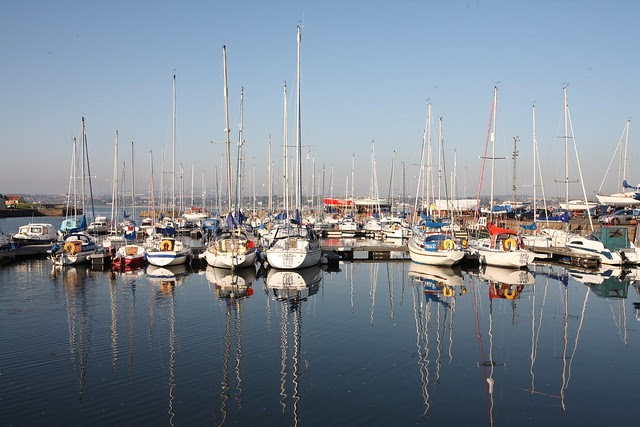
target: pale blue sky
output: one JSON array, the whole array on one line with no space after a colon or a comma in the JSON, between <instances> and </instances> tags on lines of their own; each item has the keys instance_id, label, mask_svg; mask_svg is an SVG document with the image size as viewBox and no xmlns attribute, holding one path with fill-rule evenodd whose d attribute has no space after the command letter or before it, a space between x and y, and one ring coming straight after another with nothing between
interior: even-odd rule
<instances>
[{"instance_id":1,"label":"pale blue sky","mask_svg":"<svg viewBox=\"0 0 640 427\"><path fill-rule=\"evenodd\" d=\"M227 45L232 137L238 137L240 87L245 87L244 122L248 178L255 163L258 193L267 179L268 138L271 134L274 162L279 169L282 134L282 81L288 81L290 96L295 93L296 23L302 22L302 49L303 145L311 145L318 177L325 164L327 193L332 166L335 196L344 194L347 176L351 174L352 153L356 155L356 191L366 196L370 185L371 141L375 139L379 191L386 197L392 152L397 149L397 167L406 162L407 191L412 191L429 98L435 119L443 116L448 170L453 170L453 149L457 150L458 195L475 195L494 84L500 82L496 154L511 157L513 136L520 137L517 180L522 193L530 193L531 173L531 105L536 103L538 139L548 195L562 196L562 188L553 180L562 179L562 86L568 82L569 107L588 193L593 194L599 187L626 121L631 118L630 182L640 182L635 119L639 114L638 56L640 3L633 1L489 1L226 1L3 1L0 11L2 97L0 103L2 158L0 193L64 193L68 187L72 138L79 137L81 115L85 115L95 193L110 194L115 129L120 130L120 160L130 163L130 141L135 141L136 187L140 193L149 185L149 149L154 151L154 168L159 172L163 145L169 167L171 147L171 75L176 71L178 100L177 161L183 163L189 184L192 164L199 179L204 170L212 192L214 166L219 165L224 146L208 142L225 140L221 45ZM496 193L511 194L511 164L503 160L496 174ZM289 100L290 144L295 140L295 101ZM305 175L310 176L311 160L307 160ZM613 178L604 190L615 190Z\"/></svg>"}]
</instances>

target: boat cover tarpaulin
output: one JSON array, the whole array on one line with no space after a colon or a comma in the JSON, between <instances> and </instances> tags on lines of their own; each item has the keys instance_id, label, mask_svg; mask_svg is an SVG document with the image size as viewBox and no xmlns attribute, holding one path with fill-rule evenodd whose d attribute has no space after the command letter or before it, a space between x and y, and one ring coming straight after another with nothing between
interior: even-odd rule
<instances>
[{"instance_id":1,"label":"boat cover tarpaulin","mask_svg":"<svg viewBox=\"0 0 640 427\"><path fill-rule=\"evenodd\" d=\"M503 234L507 234L516 235L518 234L514 231L509 229L503 228L497 226L491 222L487 227L490 234L490 235Z\"/></svg>"},{"instance_id":2,"label":"boat cover tarpaulin","mask_svg":"<svg viewBox=\"0 0 640 427\"><path fill-rule=\"evenodd\" d=\"M325 205L334 206L352 206L354 201L345 199L329 198L323 198L323 202Z\"/></svg>"}]
</instances>

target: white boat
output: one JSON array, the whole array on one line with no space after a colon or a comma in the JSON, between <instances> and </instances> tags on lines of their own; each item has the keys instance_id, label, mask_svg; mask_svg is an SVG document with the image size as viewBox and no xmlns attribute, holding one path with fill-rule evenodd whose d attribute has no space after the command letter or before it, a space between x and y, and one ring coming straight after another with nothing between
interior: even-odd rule
<instances>
[{"instance_id":1,"label":"white boat","mask_svg":"<svg viewBox=\"0 0 640 427\"><path fill-rule=\"evenodd\" d=\"M95 253L99 247L96 243L94 237L82 232L69 234L61 244L62 246L55 243L51 250L51 258L56 266L63 266L81 264L89 261L91 256Z\"/></svg>"},{"instance_id":2,"label":"white boat","mask_svg":"<svg viewBox=\"0 0 640 427\"><path fill-rule=\"evenodd\" d=\"M599 204L596 202L587 202L577 199L579 200L569 200L568 202L560 203L559 205L562 210L575 211L584 211L589 210L594 208Z\"/></svg>"},{"instance_id":3,"label":"white boat","mask_svg":"<svg viewBox=\"0 0 640 427\"><path fill-rule=\"evenodd\" d=\"M618 191L610 195L602 194L599 190L596 197L601 204L616 207L628 207L640 205L640 186L632 186L627 183L627 163L629 146L630 120L628 120L625 125L624 129L613 154L613 159L617 157L620 158L620 167L622 188L619 187L620 179L618 181ZM604 179L603 181L601 188L604 183Z\"/></svg>"},{"instance_id":4,"label":"white boat","mask_svg":"<svg viewBox=\"0 0 640 427\"><path fill-rule=\"evenodd\" d=\"M269 246L266 250L267 261L271 267L278 269L300 269L309 267L318 264L322 253L319 240L313 229L307 226L296 224L284 224L277 227Z\"/></svg>"},{"instance_id":5,"label":"white boat","mask_svg":"<svg viewBox=\"0 0 640 427\"><path fill-rule=\"evenodd\" d=\"M106 216L98 216L89 224L87 228L87 232L94 234L104 234L108 232L109 228L109 224L107 220Z\"/></svg>"},{"instance_id":6,"label":"white boat","mask_svg":"<svg viewBox=\"0 0 640 427\"><path fill-rule=\"evenodd\" d=\"M181 265L186 263L190 256L191 252L190 248L181 241L173 237L162 236L156 236L148 240L149 247L146 248L146 257L149 264L160 267Z\"/></svg>"},{"instance_id":7,"label":"white boat","mask_svg":"<svg viewBox=\"0 0 640 427\"><path fill-rule=\"evenodd\" d=\"M12 238L17 245L46 244L50 244L57 240L57 233L55 228L52 224L44 223L30 223L23 226L19 227L18 232L13 235Z\"/></svg>"},{"instance_id":8,"label":"white boat","mask_svg":"<svg viewBox=\"0 0 640 427\"><path fill-rule=\"evenodd\" d=\"M478 259L481 264L501 267L520 268L528 266L534 259L534 254L525 249L519 236L515 231L495 226L489 216L489 220L478 221L475 225L478 229L472 231L478 232L481 224L487 224L486 228L490 237L470 239L468 243L468 249L471 256ZM496 110L498 99L498 90L497 85L494 89L490 124L486 149L490 141L492 153L483 155L483 164L482 168L483 172L485 159L491 159L490 207L489 211L491 216L493 211L494 201L494 178L495 164Z\"/></svg>"},{"instance_id":9,"label":"white boat","mask_svg":"<svg viewBox=\"0 0 640 427\"><path fill-rule=\"evenodd\" d=\"M574 252L582 254L595 255L599 257L601 264L610 265L632 265L640 263L640 250L628 240L627 235L626 228L612 227L602 227L587 236L574 235L569 238L566 243L566 247Z\"/></svg>"},{"instance_id":10,"label":"white boat","mask_svg":"<svg viewBox=\"0 0 640 427\"><path fill-rule=\"evenodd\" d=\"M405 220L395 221L385 224L382 229L385 238L390 239L407 239L412 236L411 228L410 224Z\"/></svg>"},{"instance_id":11,"label":"white boat","mask_svg":"<svg viewBox=\"0 0 640 427\"><path fill-rule=\"evenodd\" d=\"M493 235L487 238L469 240L469 250L472 256L477 257L480 264L500 267L515 268L523 268L528 266L535 259L535 255L523 248L521 240L514 232L508 234L502 233Z\"/></svg>"},{"instance_id":12,"label":"white boat","mask_svg":"<svg viewBox=\"0 0 640 427\"><path fill-rule=\"evenodd\" d=\"M290 270L306 268L318 264L321 256L320 243L317 236L311 226L303 225L299 219L289 222L277 228L270 245L265 251L268 263L273 268ZM296 156L296 175L294 188L295 194L295 208L294 213L302 212L302 179L301 126L300 105L301 101L300 78L300 63L301 29L298 25L297 30L297 50L298 54L297 67L297 81ZM286 103L285 104L285 125L286 123ZM286 84L284 90L286 102Z\"/></svg>"},{"instance_id":13,"label":"white boat","mask_svg":"<svg viewBox=\"0 0 640 427\"><path fill-rule=\"evenodd\" d=\"M257 257L255 242L249 238L244 230L234 219L232 213L232 176L230 130L229 120L227 76L226 51L226 47L223 45L224 98L225 102L225 138L227 169L227 210L228 214L224 226L213 238L209 243L205 252L205 258L208 265L217 268L224 268L231 269L242 268L255 265Z\"/></svg>"},{"instance_id":14,"label":"white boat","mask_svg":"<svg viewBox=\"0 0 640 427\"><path fill-rule=\"evenodd\" d=\"M205 251L205 259L208 265L217 268L224 268L228 269L243 268L255 265L257 257L257 250L254 241L248 237L245 231L240 228L234 229L224 229L210 242Z\"/></svg>"},{"instance_id":15,"label":"white boat","mask_svg":"<svg viewBox=\"0 0 640 427\"><path fill-rule=\"evenodd\" d=\"M416 234L408 240L408 247L411 260L415 263L438 266L451 266L457 264L464 258L465 252L458 243L457 243L449 236L445 234L430 234L422 235Z\"/></svg>"}]
</instances>

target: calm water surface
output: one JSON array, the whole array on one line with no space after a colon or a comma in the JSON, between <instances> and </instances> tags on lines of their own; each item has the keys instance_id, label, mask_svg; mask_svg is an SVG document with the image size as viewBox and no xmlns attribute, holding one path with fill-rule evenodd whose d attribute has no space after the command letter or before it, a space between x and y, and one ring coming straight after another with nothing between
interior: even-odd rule
<instances>
[{"instance_id":1,"label":"calm water surface","mask_svg":"<svg viewBox=\"0 0 640 427\"><path fill-rule=\"evenodd\" d=\"M341 263L337 272L314 268L291 274L250 270L235 275L205 267L166 271L153 269L114 274L82 267L53 270L49 260L31 260L0 267L0 417L3 425L170 425L418 425L618 425L636 423L637 388L640 381L639 349L640 324L634 302L640 302L635 270L589 273L541 265L521 273L506 270L458 271L429 268L402 261ZM1 228L13 232L5 221Z\"/></svg>"}]
</instances>

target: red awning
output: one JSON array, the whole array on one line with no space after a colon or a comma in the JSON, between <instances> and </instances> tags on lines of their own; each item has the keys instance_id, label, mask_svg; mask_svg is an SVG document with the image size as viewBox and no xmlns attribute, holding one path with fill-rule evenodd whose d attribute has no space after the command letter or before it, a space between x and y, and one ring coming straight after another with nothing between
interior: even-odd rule
<instances>
[{"instance_id":1,"label":"red awning","mask_svg":"<svg viewBox=\"0 0 640 427\"><path fill-rule=\"evenodd\" d=\"M491 222L487 227L490 234L491 235L502 234L506 234L517 235L517 232L516 232L512 230L499 227L495 225Z\"/></svg>"},{"instance_id":2,"label":"red awning","mask_svg":"<svg viewBox=\"0 0 640 427\"><path fill-rule=\"evenodd\" d=\"M334 206L352 206L354 201L345 199L327 198L323 198L323 202L325 205Z\"/></svg>"}]
</instances>

